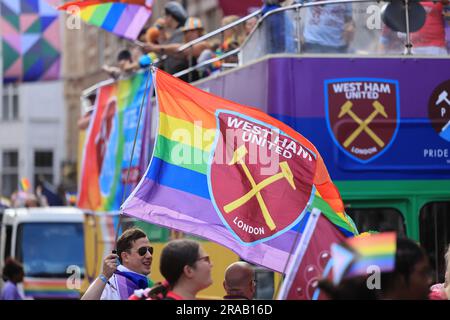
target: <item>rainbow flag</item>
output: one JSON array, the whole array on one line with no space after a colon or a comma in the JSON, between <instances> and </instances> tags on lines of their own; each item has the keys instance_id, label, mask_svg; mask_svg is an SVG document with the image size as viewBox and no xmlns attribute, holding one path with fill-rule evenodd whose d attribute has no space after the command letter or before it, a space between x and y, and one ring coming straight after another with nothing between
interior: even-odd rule
<instances>
[{"instance_id":1,"label":"rainbow flag","mask_svg":"<svg viewBox=\"0 0 450 320\"><path fill-rule=\"evenodd\" d=\"M148 72L137 74L131 78L122 80L100 88L97 93L97 97L94 114L92 115L84 148L77 203L78 207L95 211L111 211L118 210L122 201L123 193L129 195L141 177L148 164L150 148L148 148L150 136L148 97L148 92L145 91ZM135 134L137 128L140 108L144 97L144 107L129 175L128 172Z\"/></svg>"},{"instance_id":2,"label":"rainbow flag","mask_svg":"<svg viewBox=\"0 0 450 320\"><path fill-rule=\"evenodd\" d=\"M152 223L189 233L214 241L229 248L248 261L282 272L285 267L296 241L300 240L301 228L309 214L313 201L327 203L329 217L352 235L357 232L349 218L345 215L342 201L338 191L330 179L321 156L313 144L291 128L257 109L243 106L210 94L177 79L160 70L156 70L154 79L159 110L159 129L151 163L144 177L122 207L124 214Z\"/></svg>"},{"instance_id":3,"label":"rainbow flag","mask_svg":"<svg viewBox=\"0 0 450 320\"><path fill-rule=\"evenodd\" d=\"M30 188L30 184L31 186L29 179L27 178L22 178L20 181L20 189L25 192L27 192Z\"/></svg>"},{"instance_id":4,"label":"rainbow flag","mask_svg":"<svg viewBox=\"0 0 450 320\"><path fill-rule=\"evenodd\" d=\"M87 0L85 1L73 1L60 6L58 9L77 15L85 22L89 24L94 25L122 37L135 40L150 17L152 13L151 5L153 1L149 0Z\"/></svg>"},{"instance_id":5,"label":"rainbow flag","mask_svg":"<svg viewBox=\"0 0 450 320\"><path fill-rule=\"evenodd\" d=\"M367 271L370 266L375 266L379 268L380 272L390 272L394 270L395 266L396 240L396 232L385 232L387 233L372 234L367 236L350 238L346 240L346 244L356 253L356 258L346 273L345 277L350 277L360 275L366 275Z\"/></svg>"}]
</instances>

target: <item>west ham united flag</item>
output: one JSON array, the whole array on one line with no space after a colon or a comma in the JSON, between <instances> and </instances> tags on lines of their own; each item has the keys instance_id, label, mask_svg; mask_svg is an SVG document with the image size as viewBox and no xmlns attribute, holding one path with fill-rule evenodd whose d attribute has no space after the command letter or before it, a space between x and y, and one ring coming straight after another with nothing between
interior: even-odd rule
<instances>
[{"instance_id":1,"label":"west ham united flag","mask_svg":"<svg viewBox=\"0 0 450 320\"><path fill-rule=\"evenodd\" d=\"M314 145L293 129L257 109L240 105L205 92L171 76L157 69L154 78L159 114L159 128L151 162L144 177L122 207L123 213L142 220L202 237L230 248L245 260L281 272L285 269L292 249L299 240L311 209L317 206L335 226L346 235L353 235L356 231L350 218L345 214L342 200L337 189L331 180L321 157Z\"/></svg>"}]
</instances>

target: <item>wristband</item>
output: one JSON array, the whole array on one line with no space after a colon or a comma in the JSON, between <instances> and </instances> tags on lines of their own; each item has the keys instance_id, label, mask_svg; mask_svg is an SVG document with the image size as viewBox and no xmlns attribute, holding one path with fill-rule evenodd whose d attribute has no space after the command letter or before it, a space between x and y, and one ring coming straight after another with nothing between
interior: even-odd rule
<instances>
[{"instance_id":1,"label":"wristband","mask_svg":"<svg viewBox=\"0 0 450 320\"><path fill-rule=\"evenodd\" d=\"M100 280L106 284L108 284L108 279L102 274L100 275L99 276Z\"/></svg>"}]
</instances>

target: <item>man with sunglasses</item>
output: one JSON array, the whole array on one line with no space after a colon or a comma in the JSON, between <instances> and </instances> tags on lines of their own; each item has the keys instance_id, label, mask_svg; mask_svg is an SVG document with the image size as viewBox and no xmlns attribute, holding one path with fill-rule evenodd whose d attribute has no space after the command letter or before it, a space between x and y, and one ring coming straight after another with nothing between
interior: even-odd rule
<instances>
[{"instance_id":1,"label":"man with sunglasses","mask_svg":"<svg viewBox=\"0 0 450 320\"><path fill-rule=\"evenodd\" d=\"M103 270L99 277L93 282L81 299L84 300L125 300L134 293L134 290L143 289L154 285L146 276L150 274L150 270L153 257L153 249L145 233L141 229L133 228L125 231L119 238L116 246L117 250L117 254L110 254L104 259Z\"/></svg>"},{"instance_id":2,"label":"man with sunglasses","mask_svg":"<svg viewBox=\"0 0 450 320\"><path fill-rule=\"evenodd\" d=\"M225 279L223 283L224 288L227 294L224 297L225 300L253 300L256 290L256 285L254 268L248 263L243 261L239 261L232 264L226 269L225 274Z\"/></svg>"}]
</instances>

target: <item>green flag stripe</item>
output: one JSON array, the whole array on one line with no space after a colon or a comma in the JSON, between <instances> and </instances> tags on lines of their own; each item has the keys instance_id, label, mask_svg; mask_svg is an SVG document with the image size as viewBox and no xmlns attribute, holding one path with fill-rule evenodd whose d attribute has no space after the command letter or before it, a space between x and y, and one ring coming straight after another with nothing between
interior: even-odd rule
<instances>
[{"instance_id":1,"label":"green flag stripe","mask_svg":"<svg viewBox=\"0 0 450 320\"><path fill-rule=\"evenodd\" d=\"M165 161L174 165L182 167L206 175L207 173L208 166L206 162L209 157L209 151L208 153L183 143L173 141L161 135L159 135L157 139L157 143L154 155L159 158Z\"/></svg>"}]
</instances>

